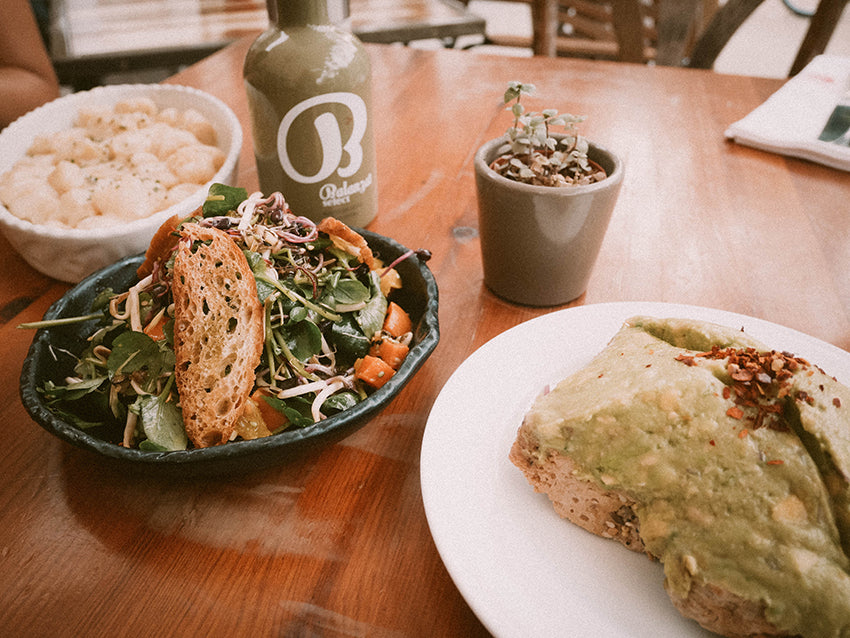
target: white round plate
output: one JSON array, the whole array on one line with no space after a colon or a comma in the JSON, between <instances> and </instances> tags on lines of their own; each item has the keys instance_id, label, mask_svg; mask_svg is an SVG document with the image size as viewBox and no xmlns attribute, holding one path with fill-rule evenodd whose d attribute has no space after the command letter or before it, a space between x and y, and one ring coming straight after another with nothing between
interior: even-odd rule
<instances>
[{"instance_id":1,"label":"white round plate","mask_svg":"<svg viewBox=\"0 0 850 638\"><path fill-rule=\"evenodd\" d=\"M609 341L627 318L636 315L698 319L742 329L771 348L792 352L813 362L845 384L850 378L850 353L788 328L738 314L692 306L657 303L629 302L574 307L535 318L500 334L473 353L451 376L432 407L424 435L421 453L421 487L427 519L439 553L461 594L488 630L497 637L566 636L573 638L682 638L714 635L679 615L665 594L661 565L612 541L593 535L558 517L545 495L535 493L520 471L512 465L507 456L523 417L545 384L555 383L587 364Z\"/></svg>"}]
</instances>

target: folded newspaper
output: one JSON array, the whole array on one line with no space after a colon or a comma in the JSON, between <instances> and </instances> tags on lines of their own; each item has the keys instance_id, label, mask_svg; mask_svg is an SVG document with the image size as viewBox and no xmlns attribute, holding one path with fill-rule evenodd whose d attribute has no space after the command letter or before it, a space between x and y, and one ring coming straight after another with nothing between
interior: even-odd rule
<instances>
[{"instance_id":1,"label":"folded newspaper","mask_svg":"<svg viewBox=\"0 0 850 638\"><path fill-rule=\"evenodd\" d=\"M850 171L850 60L850 56L820 55L815 58L798 74L789 80L765 102L741 120L728 127L725 136L740 144L772 152L813 161L841 170Z\"/></svg>"}]
</instances>

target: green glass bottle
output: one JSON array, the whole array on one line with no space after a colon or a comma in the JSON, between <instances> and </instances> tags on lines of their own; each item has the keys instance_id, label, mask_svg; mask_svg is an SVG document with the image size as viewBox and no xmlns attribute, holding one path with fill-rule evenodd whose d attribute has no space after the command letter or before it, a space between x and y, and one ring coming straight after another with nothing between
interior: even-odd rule
<instances>
[{"instance_id":1,"label":"green glass bottle","mask_svg":"<svg viewBox=\"0 0 850 638\"><path fill-rule=\"evenodd\" d=\"M271 25L250 47L244 65L244 79L251 118L252 131L260 188L263 193L281 192L294 213L318 221L330 215L351 226L366 226L377 213L376 163L371 110L371 64L367 53L358 39L329 18L329 0L268 0ZM340 0L330 7L336 10Z\"/></svg>"}]
</instances>

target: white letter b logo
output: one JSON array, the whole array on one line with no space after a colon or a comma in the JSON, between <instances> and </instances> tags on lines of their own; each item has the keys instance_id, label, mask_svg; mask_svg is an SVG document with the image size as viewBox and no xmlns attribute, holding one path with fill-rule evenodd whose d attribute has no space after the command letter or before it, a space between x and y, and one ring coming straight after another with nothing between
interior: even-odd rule
<instances>
[{"instance_id":1,"label":"white letter b logo","mask_svg":"<svg viewBox=\"0 0 850 638\"><path fill-rule=\"evenodd\" d=\"M365 102L356 94L344 92L336 92L313 97L303 101L291 109L283 118L278 131L277 148L282 167L288 176L297 182L309 184L320 182L328 178L336 171L340 177L346 178L355 174L361 166L363 158L362 140L366 130L368 116ZM323 104L341 104L351 111L353 123L351 135L344 145L339 124L335 115L330 112L324 112L317 116L313 123L321 144L321 167L314 175L304 175L295 168L287 151L287 141L290 129L297 118L308 109ZM346 166L340 166L344 151L350 160Z\"/></svg>"}]
</instances>

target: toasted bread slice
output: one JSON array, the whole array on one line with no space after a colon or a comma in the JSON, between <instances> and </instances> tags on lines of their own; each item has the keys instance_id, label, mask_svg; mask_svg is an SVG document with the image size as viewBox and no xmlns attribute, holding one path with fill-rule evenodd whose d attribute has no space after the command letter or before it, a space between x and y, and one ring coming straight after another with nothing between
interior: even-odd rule
<instances>
[{"instance_id":1,"label":"toasted bread slice","mask_svg":"<svg viewBox=\"0 0 850 638\"><path fill-rule=\"evenodd\" d=\"M263 308L259 301L254 278L244 255L237 245L222 231L187 222L181 229L182 237L175 256L172 287L175 306L174 341L176 360L176 382L180 398L185 429L189 438L196 447L207 447L227 442L233 436L235 423L241 416L254 384L256 368L259 364L264 340Z\"/></svg>"},{"instance_id":2,"label":"toasted bread slice","mask_svg":"<svg viewBox=\"0 0 850 638\"><path fill-rule=\"evenodd\" d=\"M329 217L322 220L317 226L318 230L329 235L332 241L340 247L350 253L356 256L371 269L380 267L364 237L342 222L332 217Z\"/></svg>"}]
</instances>

